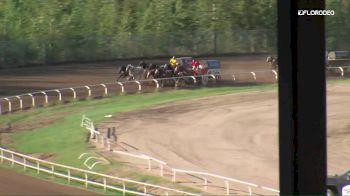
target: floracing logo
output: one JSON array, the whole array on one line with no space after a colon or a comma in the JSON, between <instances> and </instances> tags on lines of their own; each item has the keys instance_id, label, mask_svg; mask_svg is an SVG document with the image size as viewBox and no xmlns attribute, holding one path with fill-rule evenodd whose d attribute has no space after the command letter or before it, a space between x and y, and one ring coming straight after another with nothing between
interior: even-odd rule
<instances>
[{"instance_id":1,"label":"floracing logo","mask_svg":"<svg viewBox=\"0 0 350 196\"><path fill-rule=\"evenodd\" d=\"M298 15L313 15L311 16L318 15L335 15L335 14L334 10L298 10Z\"/></svg>"}]
</instances>

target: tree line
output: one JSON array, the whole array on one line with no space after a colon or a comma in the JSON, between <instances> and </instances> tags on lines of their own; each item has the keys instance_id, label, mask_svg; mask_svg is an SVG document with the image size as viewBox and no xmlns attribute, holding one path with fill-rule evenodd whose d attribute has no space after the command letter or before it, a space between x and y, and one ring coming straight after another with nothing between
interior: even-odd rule
<instances>
[{"instance_id":1,"label":"tree line","mask_svg":"<svg viewBox=\"0 0 350 196\"><path fill-rule=\"evenodd\" d=\"M276 52L277 38L276 28L277 20L277 0L0 0L0 66L36 64L45 64L76 61L87 61L110 60L120 58L162 56L177 55L199 55L208 54ZM347 39L346 32L338 30L348 26L350 4L345 0L327 0L327 7L335 10L336 16L327 17L327 42L330 47L338 48L347 47L346 43Z\"/></svg>"}]
</instances>

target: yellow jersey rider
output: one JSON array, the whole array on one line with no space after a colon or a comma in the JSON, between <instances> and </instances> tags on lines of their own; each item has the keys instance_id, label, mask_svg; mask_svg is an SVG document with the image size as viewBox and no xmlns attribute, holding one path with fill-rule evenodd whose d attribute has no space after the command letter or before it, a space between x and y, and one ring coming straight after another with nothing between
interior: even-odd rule
<instances>
[{"instance_id":1,"label":"yellow jersey rider","mask_svg":"<svg viewBox=\"0 0 350 196\"><path fill-rule=\"evenodd\" d=\"M177 64L177 61L174 55L170 60L170 65L174 68L175 68Z\"/></svg>"}]
</instances>

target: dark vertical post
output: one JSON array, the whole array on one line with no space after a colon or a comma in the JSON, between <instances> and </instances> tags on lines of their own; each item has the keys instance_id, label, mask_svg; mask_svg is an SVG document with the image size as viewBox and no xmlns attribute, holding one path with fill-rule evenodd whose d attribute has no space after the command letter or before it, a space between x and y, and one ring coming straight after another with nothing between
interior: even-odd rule
<instances>
[{"instance_id":1,"label":"dark vertical post","mask_svg":"<svg viewBox=\"0 0 350 196\"><path fill-rule=\"evenodd\" d=\"M279 155L280 161L280 187L281 195L303 194L304 195L309 194L326 195L326 177L327 173L326 152L326 111L325 60L324 56L325 50L325 41L324 16L306 15L298 16L298 10L324 10L325 7L324 0L310 1L312 0L278 0L278 38L279 72L279 143L280 151Z\"/></svg>"}]
</instances>

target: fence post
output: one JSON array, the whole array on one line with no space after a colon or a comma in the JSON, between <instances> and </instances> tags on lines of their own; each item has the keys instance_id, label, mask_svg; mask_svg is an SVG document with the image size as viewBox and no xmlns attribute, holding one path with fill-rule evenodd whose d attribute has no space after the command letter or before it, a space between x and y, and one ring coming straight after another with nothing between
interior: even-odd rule
<instances>
[{"instance_id":1,"label":"fence post","mask_svg":"<svg viewBox=\"0 0 350 196\"><path fill-rule=\"evenodd\" d=\"M48 97L46 93L47 92L42 91L41 93L45 96L45 105L49 104L48 103Z\"/></svg>"},{"instance_id":2,"label":"fence post","mask_svg":"<svg viewBox=\"0 0 350 196\"><path fill-rule=\"evenodd\" d=\"M23 108L23 102L20 96L16 96L17 99L18 97L20 104L20 110L24 109Z\"/></svg>"},{"instance_id":3,"label":"fence post","mask_svg":"<svg viewBox=\"0 0 350 196\"><path fill-rule=\"evenodd\" d=\"M35 105L35 99L33 95L29 93L26 95L29 95L31 97L32 101L32 106L34 109Z\"/></svg>"},{"instance_id":4,"label":"fence post","mask_svg":"<svg viewBox=\"0 0 350 196\"><path fill-rule=\"evenodd\" d=\"M145 185L144 188L144 194L147 195L147 189Z\"/></svg>"},{"instance_id":5,"label":"fence post","mask_svg":"<svg viewBox=\"0 0 350 196\"><path fill-rule=\"evenodd\" d=\"M37 174L41 173L40 172L40 164L38 160L37 162Z\"/></svg>"},{"instance_id":6,"label":"fence post","mask_svg":"<svg viewBox=\"0 0 350 196\"><path fill-rule=\"evenodd\" d=\"M58 89L54 90L58 93L59 97L59 101L63 100L62 99L62 96L60 91Z\"/></svg>"},{"instance_id":7,"label":"fence post","mask_svg":"<svg viewBox=\"0 0 350 196\"><path fill-rule=\"evenodd\" d=\"M7 98L3 98L8 101L8 105L9 111L10 113L12 110L12 105L11 101Z\"/></svg>"},{"instance_id":8,"label":"fence post","mask_svg":"<svg viewBox=\"0 0 350 196\"><path fill-rule=\"evenodd\" d=\"M256 74L254 72L250 72L252 75L255 81L256 81L257 77L256 79Z\"/></svg>"},{"instance_id":9,"label":"fence post","mask_svg":"<svg viewBox=\"0 0 350 196\"><path fill-rule=\"evenodd\" d=\"M226 195L229 195L230 194L230 190L229 183L228 181L225 181L226 187Z\"/></svg>"},{"instance_id":10,"label":"fence post","mask_svg":"<svg viewBox=\"0 0 350 196\"><path fill-rule=\"evenodd\" d=\"M275 76L275 80L277 81L278 79L278 75L276 71L277 70L272 70L272 72L273 72Z\"/></svg>"},{"instance_id":11,"label":"fence post","mask_svg":"<svg viewBox=\"0 0 350 196\"><path fill-rule=\"evenodd\" d=\"M121 87L121 93L124 93L124 87L123 83L119 82L116 83L119 84Z\"/></svg>"},{"instance_id":12,"label":"fence post","mask_svg":"<svg viewBox=\"0 0 350 196\"><path fill-rule=\"evenodd\" d=\"M171 169L173 170L173 177L172 181L175 182L176 182L176 170L175 169Z\"/></svg>"},{"instance_id":13,"label":"fence post","mask_svg":"<svg viewBox=\"0 0 350 196\"><path fill-rule=\"evenodd\" d=\"M75 92L74 88L70 88L71 91L72 89L73 94L73 98L76 99L76 90Z\"/></svg>"},{"instance_id":14,"label":"fence post","mask_svg":"<svg viewBox=\"0 0 350 196\"><path fill-rule=\"evenodd\" d=\"M142 89L141 83L140 82L135 80L135 81L138 85L138 91L141 91Z\"/></svg>"},{"instance_id":15,"label":"fence post","mask_svg":"<svg viewBox=\"0 0 350 196\"><path fill-rule=\"evenodd\" d=\"M26 166L27 162L26 164L26 158L23 158L23 161L24 171L26 171Z\"/></svg>"},{"instance_id":16,"label":"fence post","mask_svg":"<svg viewBox=\"0 0 350 196\"><path fill-rule=\"evenodd\" d=\"M86 172L85 175L85 187L88 188L88 177Z\"/></svg>"},{"instance_id":17,"label":"fence post","mask_svg":"<svg viewBox=\"0 0 350 196\"><path fill-rule=\"evenodd\" d=\"M51 169L52 179L54 176L54 164L53 166L52 164Z\"/></svg>"},{"instance_id":18,"label":"fence post","mask_svg":"<svg viewBox=\"0 0 350 196\"><path fill-rule=\"evenodd\" d=\"M85 87L88 91L88 97L92 96L91 95L91 90L89 86L85 86Z\"/></svg>"},{"instance_id":19,"label":"fence post","mask_svg":"<svg viewBox=\"0 0 350 196\"><path fill-rule=\"evenodd\" d=\"M108 94L108 90L105 84L102 84L100 85L104 87L104 95L106 96Z\"/></svg>"},{"instance_id":20,"label":"fence post","mask_svg":"<svg viewBox=\"0 0 350 196\"><path fill-rule=\"evenodd\" d=\"M12 160L11 167L13 167L14 163L14 154L12 152L11 156Z\"/></svg>"},{"instance_id":21,"label":"fence post","mask_svg":"<svg viewBox=\"0 0 350 196\"><path fill-rule=\"evenodd\" d=\"M106 178L104 176L103 180L104 186L104 192L106 192Z\"/></svg>"},{"instance_id":22,"label":"fence post","mask_svg":"<svg viewBox=\"0 0 350 196\"><path fill-rule=\"evenodd\" d=\"M207 179L204 175L204 181L205 187L204 185L204 190L207 190Z\"/></svg>"},{"instance_id":23,"label":"fence post","mask_svg":"<svg viewBox=\"0 0 350 196\"><path fill-rule=\"evenodd\" d=\"M151 171L151 160L152 159L148 158L148 170Z\"/></svg>"},{"instance_id":24,"label":"fence post","mask_svg":"<svg viewBox=\"0 0 350 196\"><path fill-rule=\"evenodd\" d=\"M160 175L163 176L164 175L163 170L163 164L160 163L160 168L161 172L160 170Z\"/></svg>"},{"instance_id":25,"label":"fence post","mask_svg":"<svg viewBox=\"0 0 350 196\"><path fill-rule=\"evenodd\" d=\"M236 79L235 75L233 73L232 75L234 82Z\"/></svg>"},{"instance_id":26,"label":"fence post","mask_svg":"<svg viewBox=\"0 0 350 196\"><path fill-rule=\"evenodd\" d=\"M248 186L249 195L252 196L252 191L250 186Z\"/></svg>"},{"instance_id":27,"label":"fence post","mask_svg":"<svg viewBox=\"0 0 350 196\"><path fill-rule=\"evenodd\" d=\"M342 67L338 67L339 70L340 68L341 73L342 78L344 75L344 69Z\"/></svg>"},{"instance_id":28,"label":"fence post","mask_svg":"<svg viewBox=\"0 0 350 196\"><path fill-rule=\"evenodd\" d=\"M123 196L125 196L126 190L126 186L124 181L123 183Z\"/></svg>"},{"instance_id":29,"label":"fence post","mask_svg":"<svg viewBox=\"0 0 350 196\"><path fill-rule=\"evenodd\" d=\"M193 79L194 83L195 85L197 82L195 77L193 76L189 76Z\"/></svg>"},{"instance_id":30,"label":"fence post","mask_svg":"<svg viewBox=\"0 0 350 196\"><path fill-rule=\"evenodd\" d=\"M112 151L111 145L109 139L107 137L107 145L108 151ZM96 135L97 135L97 134L96 133Z\"/></svg>"},{"instance_id":31,"label":"fence post","mask_svg":"<svg viewBox=\"0 0 350 196\"><path fill-rule=\"evenodd\" d=\"M3 155L3 151L0 147L1 157L1 164L3 163L3 159L4 153Z\"/></svg>"},{"instance_id":32,"label":"fence post","mask_svg":"<svg viewBox=\"0 0 350 196\"><path fill-rule=\"evenodd\" d=\"M213 74L209 75L214 79L214 83L216 83L216 76Z\"/></svg>"},{"instance_id":33,"label":"fence post","mask_svg":"<svg viewBox=\"0 0 350 196\"><path fill-rule=\"evenodd\" d=\"M70 184L70 179L71 177L70 170L69 168L67 173L68 175L68 184Z\"/></svg>"},{"instance_id":34,"label":"fence post","mask_svg":"<svg viewBox=\"0 0 350 196\"><path fill-rule=\"evenodd\" d=\"M156 79L152 79L155 83L156 85L157 90L159 87L159 83Z\"/></svg>"}]
</instances>

